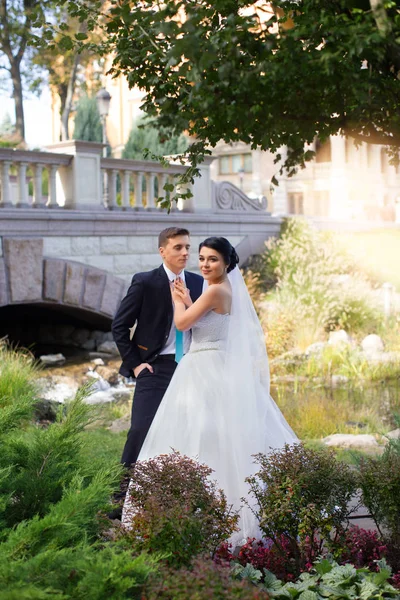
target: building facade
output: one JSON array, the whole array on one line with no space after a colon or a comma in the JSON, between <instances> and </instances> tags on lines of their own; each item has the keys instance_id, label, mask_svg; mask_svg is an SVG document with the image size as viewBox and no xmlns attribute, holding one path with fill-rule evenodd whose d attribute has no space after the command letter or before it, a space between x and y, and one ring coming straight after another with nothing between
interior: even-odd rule
<instances>
[{"instance_id":1,"label":"building facade","mask_svg":"<svg viewBox=\"0 0 400 600\"><path fill-rule=\"evenodd\" d=\"M345 220L361 219L365 220L400 221L400 169L390 165L388 154L383 146L362 143L357 146L352 138L345 138L341 136L333 136L322 145L318 140L308 149L315 150L316 158L290 178L284 173L279 175L279 164L274 164L274 157L271 153L252 149L248 145L241 143L229 144L219 143L213 151L212 178L217 181L227 180L241 188L249 197L266 196L268 203L268 210L275 214L301 214L306 216ZM272 187L271 182L274 175L280 184Z\"/></svg>"}]
</instances>

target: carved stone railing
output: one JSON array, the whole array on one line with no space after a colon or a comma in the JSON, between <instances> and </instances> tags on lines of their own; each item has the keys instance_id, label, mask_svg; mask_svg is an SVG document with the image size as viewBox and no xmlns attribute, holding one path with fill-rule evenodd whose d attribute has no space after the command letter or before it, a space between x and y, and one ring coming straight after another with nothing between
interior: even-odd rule
<instances>
[{"instance_id":1,"label":"carved stone railing","mask_svg":"<svg viewBox=\"0 0 400 600\"><path fill-rule=\"evenodd\" d=\"M57 154L46 152L16 150L5 148L0 148L0 171L1 175L0 194L0 208L58 208L62 201L57 195L57 176L59 169L68 167L72 160L71 155ZM48 173L48 193L45 197L42 192L44 172L46 169ZM32 196L29 192L29 183L32 183Z\"/></svg>"},{"instance_id":2,"label":"carved stone railing","mask_svg":"<svg viewBox=\"0 0 400 600\"><path fill-rule=\"evenodd\" d=\"M169 164L165 166L155 162L102 157L103 144L72 140L53 144L45 151L29 151L0 148L0 209L29 209L33 208L50 209L65 209L83 211L128 211L164 212L157 200L163 200L168 192L163 189L167 182L176 188L178 175L185 173L187 166L177 162L176 157L168 157ZM210 178L211 157L207 157L199 167L199 174L187 188L193 193L191 199L179 200L175 209L183 213L241 213L266 212L266 197L250 198L230 182L213 183Z\"/></svg>"},{"instance_id":3,"label":"carved stone railing","mask_svg":"<svg viewBox=\"0 0 400 600\"><path fill-rule=\"evenodd\" d=\"M155 200L165 198L164 184L169 183L174 185L175 181L174 175L184 174L186 167L179 165L170 165L166 168L156 162L121 159L103 158L101 162L104 202L108 209L125 209L133 208L137 210L159 210Z\"/></svg>"},{"instance_id":4,"label":"carved stone railing","mask_svg":"<svg viewBox=\"0 0 400 600\"><path fill-rule=\"evenodd\" d=\"M267 208L267 200L264 195L255 199L249 197L243 192L230 182L222 181L224 182L213 182L213 202L216 212L224 212L228 211L232 212L257 211L261 211L265 212Z\"/></svg>"}]
</instances>

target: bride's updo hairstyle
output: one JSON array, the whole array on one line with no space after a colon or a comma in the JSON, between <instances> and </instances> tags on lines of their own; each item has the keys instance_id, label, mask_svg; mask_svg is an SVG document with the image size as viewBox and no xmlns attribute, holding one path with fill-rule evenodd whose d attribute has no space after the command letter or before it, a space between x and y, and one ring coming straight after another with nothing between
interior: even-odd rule
<instances>
[{"instance_id":1,"label":"bride's updo hairstyle","mask_svg":"<svg viewBox=\"0 0 400 600\"><path fill-rule=\"evenodd\" d=\"M227 239L223 237L210 237L200 243L199 248L199 252L204 247L210 248L217 251L223 258L226 265L228 266L227 271L228 273L234 269L239 262L239 258L237 254L235 249Z\"/></svg>"}]
</instances>

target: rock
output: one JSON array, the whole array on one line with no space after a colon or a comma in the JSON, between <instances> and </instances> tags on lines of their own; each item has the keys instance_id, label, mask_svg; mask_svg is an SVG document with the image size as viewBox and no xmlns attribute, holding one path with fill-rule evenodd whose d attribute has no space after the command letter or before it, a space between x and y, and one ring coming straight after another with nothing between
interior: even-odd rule
<instances>
[{"instance_id":1,"label":"rock","mask_svg":"<svg viewBox=\"0 0 400 600\"><path fill-rule=\"evenodd\" d=\"M119 352L115 342L111 341L106 341L97 346L97 351L102 352L113 355L114 356L119 356Z\"/></svg>"},{"instance_id":2,"label":"rock","mask_svg":"<svg viewBox=\"0 0 400 600\"><path fill-rule=\"evenodd\" d=\"M364 353L365 358L370 362L379 363L389 363L393 362L395 363L400 362L400 352L382 352L380 353Z\"/></svg>"},{"instance_id":3,"label":"rock","mask_svg":"<svg viewBox=\"0 0 400 600\"><path fill-rule=\"evenodd\" d=\"M35 403L34 414L36 421L43 421L54 422L56 419L59 405L59 403L49 399L41 398Z\"/></svg>"},{"instance_id":4,"label":"rock","mask_svg":"<svg viewBox=\"0 0 400 600\"><path fill-rule=\"evenodd\" d=\"M129 430L130 426L130 419L126 417L121 417L121 418L114 420L108 429L112 432L115 433L120 433L120 432Z\"/></svg>"},{"instance_id":5,"label":"rock","mask_svg":"<svg viewBox=\"0 0 400 600\"><path fill-rule=\"evenodd\" d=\"M72 334L74 332L75 328L74 326L66 324L62 325L57 326L57 336L61 343L64 342L69 342Z\"/></svg>"},{"instance_id":6,"label":"rock","mask_svg":"<svg viewBox=\"0 0 400 600\"><path fill-rule=\"evenodd\" d=\"M113 398L116 402L123 403L130 402L132 399L132 390L127 389L120 387L122 388L112 388L112 392Z\"/></svg>"},{"instance_id":7,"label":"rock","mask_svg":"<svg viewBox=\"0 0 400 600\"><path fill-rule=\"evenodd\" d=\"M378 448L379 446L374 436L369 434L335 434L328 436L321 441L328 447L353 448Z\"/></svg>"},{"instance_id":8,"label":"rock","mask_svg":"<svg viewBox=\"0 0 400 600\"><path fill-rule=\"evenodd\" d=\"M97 366L101 366L105 365L105 364L102 358L96 358L91 360L91 362Z\"/></svg>"},{"instance_id":9,"label":"rock","mask_svg":"<svg viewBox=\"0 0 400 600\"><path fill-rule=\"evenodd\" d=\"M105 332L98 330L92 330L90 334L90 339L92 339L98 342L106 341L104 337L105 336Z\"/></svg>"},{"instance_id":10,"label":"rock","mask_svg":"<svg viewBox=\"0 0 400 600\"><path fill-rule=\"evenodd\" d=\"M383 341L380 336L375 334L371 334L362 339L361 346L363 351L368 354L376 354L384 352L384 345Z\"/></svg>"},{"instance_id":11,"label":"rock","mask_svg":"<svg viewBox=\"0 0 400 600\"><path fill-rule=\"evenodd\" d=\"M40 378L36 380L39 390L39 394L41 399L49 400L58 403L64 403L66 400L74 397L78 389L78 382L72 377L64 376L60 376L55 376Z\"/></svg>"},{"instance_id":12,"label":"rock","mask_svg":"<svg viewBox=\"0 0 400 600\"><path fill-rule=\"evenodd\" d=\"M57 354L41 355L40 360L43 364L47 365L51 365L62 364L64 363L66 359L64 355L60 353Z\"/></svg>"},{"instance_id":13,"label":"rock","mask_svg":"<svg viewBox=\"0 0 400 600\"><path fill-rule=\"evenodd\" d=\"M98 366L96 370L97 373L109 383L114 386L118 384L119 380L119 374L117 370L113 368L105 366Z\"/></svg>"},{"instance_id":14,"label":"rock","mask_svg":"<svg viewBox=\"0 0 400 600\"><path fill-rule=\"evenodd\" d=\"M343 375L332 375L331 380L331 385L334 387L341 386L339 385L346 384L349 380L349 378Z\"/></svg>"},{"instance_id":15,"label":"rock","mask_svg":"<svg viewBox=\"0 0 400 600\"><path fill-rule=\"evenodd\" d=\"M88 329L82 329L77 329L72 333L71 338L72 342L79 347L83 347L83 344L89 340L90 332Z\"/></svg>"},{"instance_id":16,"label":"rock","mask_svg":"<svg viewBox=\"0 0 400 600\"><path fill-rule=\"evenodd\" d=\"M111 331L107 332L103 332L103 339L104 341L108 341L113 342L114 340L113 335Z\"/></svg>"},{"instance_id":17,"label":"rock","mask_svg":"<svg viewBox=\"0 0 400 600\"><path fill-rule=\"evenodd\" d=\"M100 391L105 391L109 389L110 385L106 380L102 378L98 372L90 369L89 370L86 374L87 376L88 377L95 381L93 382L92 383L92 388L93 392Z\"/></svg>"},{"instance_id":18,"label":"rock","mask_svg":"<svg viewBox=\"0 0 400 600\"><path fill-rule=\"evenodd\" d=\"M106 352L95 351L91 351L87 354L89 354L89 358L90 360L98 358L109 360L111 357L110 353Z\"/></svg>"},{"instance_id":19,"label":"rock","mask_svg":"<svg viewBox=\"0 0 400 600\"><path fill-rule=\"evenodd\" d=\"M313 354L317 354L317 355L321 354L327 345L327 342L316 342L307 347L305 354L308 356Z\"/></svg>"},{"instance_id":20,"label":"rock","mask_svg":"<svg viewBox=\"0 0 400 600\"><path fill-rule=\"evenodd\" d=\"M339 331L334 331L330 332L329 337L328 344L332 345L347 344L351 344L351 339L347 332L344 330L337 330Z\"/></svg>"},{"instance_id":21,"label":"rock","mask_svg":"<svg viewBox=\"0 0 400 600\"><path fill-rule=\"evenodd\" d=\"M397 440L395 439L400 439L400 428L393 430L387 433L386 436L387 438Z\"/></svg>"},{"instance_id":22,"label":"rock","mask_svg":"<svg viewBox=\"0 0 400 600\"><path fill-rule=\"evenodd\" d=\"M272 379L273 383L283 383L285 384L299 382L307 382L308 378L304 376L290 375L274 375Z\"/></svg>"},{"instance_id":23,"label":"rock","mask_svg":"<svg viewBox=\"0 0 400 600\"><path fill-rule=\"evenodd\" d=\"M81 345L81 348L86 349L84 350L92 351L96 349L96 341L93 339L89 339Z\"/></svg>"}]
</instances>

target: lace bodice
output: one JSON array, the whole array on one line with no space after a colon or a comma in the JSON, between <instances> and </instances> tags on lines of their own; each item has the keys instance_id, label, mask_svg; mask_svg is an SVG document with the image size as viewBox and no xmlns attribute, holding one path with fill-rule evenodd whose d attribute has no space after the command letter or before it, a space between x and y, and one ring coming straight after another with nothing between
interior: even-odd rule
<instances>
[{"instance_id":1,"label":"lace bodice","mask_svg":"<svg viewBox=\"0 0 400 600\"><path fill-rule=\"evenodd\" d=\"M192 328L192 340L190 348L190 352L194 352L213 349L218 350L224 349L228 331L229 314L221 314L211 311L203 316Z\"/></svg>"}]
</instances>

